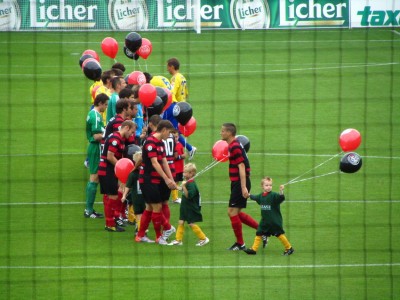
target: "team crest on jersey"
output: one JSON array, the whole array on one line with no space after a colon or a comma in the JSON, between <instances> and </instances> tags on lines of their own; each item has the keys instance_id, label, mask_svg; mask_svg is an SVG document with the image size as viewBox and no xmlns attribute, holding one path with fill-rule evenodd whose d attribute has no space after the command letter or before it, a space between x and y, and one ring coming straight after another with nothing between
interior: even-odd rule
<instances>
[{"instance_id":1,"label":"team crest on jersey","mask_svg":"<svg viewBox=\"0 0 400 300\"><path fill-rule=\"evenodd\" d=\"M152 149L153 149L151 145L150 144L147 148L148 151L152 151Z\"/></svg>"},{"instance_id":2,"label":"team crest on jersey","mask_svg":"<svg viewBox=\"0 0 400 300\"><path fill-rule=\"evenodd\" d=\"M112 144L113 146L117 146L118 142L117 144L117 141L113 141Z\"/></svg>"}]
</instances>

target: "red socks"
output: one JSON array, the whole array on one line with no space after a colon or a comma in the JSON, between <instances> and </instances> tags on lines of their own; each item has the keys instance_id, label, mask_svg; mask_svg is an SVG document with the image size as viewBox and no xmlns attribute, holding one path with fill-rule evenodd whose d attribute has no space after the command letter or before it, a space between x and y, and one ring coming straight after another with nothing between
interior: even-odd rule
<instances>
[{"instance_id":1,"label":"red socks","mask_svg":"<svg viewBox=\"0 0 400 300\"><path fill-rule=\"evenodd\" d=\"M232 228L236 237L236 242L241 245L245 244L244 243L242 231L242 223L238 215L236 215L231 217L230 217Z\"/></svg>"},{"instance_id":2,"label":"red socks","mask_svg":"<svg viewBox=\"0 0 400 300\"><path fill-rule=\"evenodd\" d=\"M169 224L170 218L170 211L168 203L163 203L162 206L162 213L165 218L168 222Z\"/></svg>"},{"instance_id":3,"label":"red socks","mask_svg":"<svg viewBox=\"0 0 400 300\"><path fill-rule=\"evenodd\" d=\"M258 226L258 222L253 219L250 215L243 213L245 212L240 212L238 215L242 223L257 230Z\"/></svg>"},{"instance_id":4,"label":"red socks","mask_svg":"<svg viewBox=\"0 0 400 300\"><path fill-rule=\"evenodd\" d=\"M155 213L157 212L153 212L151 217L153 224L156 235L156 238L159 238L161 235L161 228L163 221L163 215L161 212Z\"/></svg>"},{"instance_id":5,"label":"red socks","mask_svg":"<svg viewBox=\"0 0 400 300\"><path fill-rule=\"evenodd\" d=\"M137 235L140 237L143 237L145 234L146 230L147 230L152 219L152 212L145 209L141 217L139 230Z\"/></svg>"}]
</instances>

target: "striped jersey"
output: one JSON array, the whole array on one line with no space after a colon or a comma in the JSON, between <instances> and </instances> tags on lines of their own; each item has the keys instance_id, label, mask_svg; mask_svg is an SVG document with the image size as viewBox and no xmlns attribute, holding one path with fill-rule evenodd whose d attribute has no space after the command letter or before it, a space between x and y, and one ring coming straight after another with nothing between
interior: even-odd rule
<instances>
[{"instance_id":1,"label":"striped jersey","mask_svg":"<svg viewBox=\"0 0 400 300\"><path fill-rule=\"evenodd\" d=\"M149 183L158 184L161 182L162 178L158 172L156 171L151 162L151 158L157 158L158 163L162 166L162 160L165 156L166 158L165 147L163 140L159 140L152 135L150 135L145 141L142 148L142 167L140 170L139 183Z\"/></svg>"},{"instance_id":2,"label":"striped jersey","mask_svg":"<svg viewBox=\"0 0 400 300\"><path fill-rule=\"evenodd\" d=\"M98 175L101 176L105 176L107 172L107 166L111 166L112 165L107 159L107 154L109 151L112 152L117 160L121 159L123 156L125 145L125 138L121 137L121 136L118 130L106 138L104 145L101 155L100 160L98 171Z\"/></svg>"},{"instance_id":3,"label":"striped jersey","mask_svg":"<svg viewBox=\"0 0 400 300\"><path fill-rule=\"evenodd\" d=\"M240 181L239 171L239 167L237 166L241 163L244 163L245 167L246 177L250 177L250 166L248 158L246 153L243 147L236 138L229 144L228 148L229 158L229 176L231 181Z\"/></svg>"}]
</instances>

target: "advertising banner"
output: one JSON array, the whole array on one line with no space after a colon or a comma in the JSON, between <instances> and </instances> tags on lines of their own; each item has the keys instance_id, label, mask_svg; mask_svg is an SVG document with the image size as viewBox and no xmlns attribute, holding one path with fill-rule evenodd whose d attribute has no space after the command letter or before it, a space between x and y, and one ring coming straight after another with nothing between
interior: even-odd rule
<instances>
[{"instance_id":1,"label":"advertising banner","mask_svg":"<svg viewBox=\"0 0 400 300\"><path fill-rule=\"evenodd\" d=\"M193 29L196 20L200 20L201 29L272 29L364 27L384 26L389 27L399 26L400 10L400 0L390 0L219 0L88 0L84 1L74 0L0 0L0 30L6 31L19 30L117 30L132 31L161 30Z\"/></svg>"}]
</instances>

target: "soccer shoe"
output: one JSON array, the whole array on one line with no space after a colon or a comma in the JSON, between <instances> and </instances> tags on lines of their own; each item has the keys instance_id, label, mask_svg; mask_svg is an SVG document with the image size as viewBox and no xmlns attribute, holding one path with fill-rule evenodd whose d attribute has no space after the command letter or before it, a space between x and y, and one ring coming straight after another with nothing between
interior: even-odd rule
<instances>
[{"instance_id":1,"label":"soccer shoe","mask_svg":"<svg viewBox=\"0 0 400 300\"><path fill-rule=\"evenodd\" d=\"M135 240L136 242L151 243L156 243L154 242L156 241L152 240L146 236L141 237L137 236L136 235Z\"/></svg>"},{"instance_id":2,"label":"soccer shoe","mask_svg":"<svg viewBox=\"0 0 400 300\"><path fill-rule=\"evenodd\" d=\"M200 239L198 243L196 243L196 246L203 246L209 243L209 239L206 237L205 239L201 240Z\"/></svg>"},{"instance_id":3,"label":"soccer shoe","mask_svg":"<svg viewBox=\"0 0 400 300\"><path fill-rule=\"evenodd\" d=\"M99 218L104 218L103 214L99 213L98 213L95 211L93 211L93 212L89 214L86 209L84 212L84 217L87 218L94 218L92 219Z\"/></svg>"},{"instance_id":4,"label":"soccer shoe","mask_svg":"<svg viewBox=\"0 0 400 300\"><path fill-rule=\"evenodd\" d=\"M176 231L175 227L171 225L171 228L168 230L164 230L162 234L162 237L166 242L167 240L171 234L175 233Z\"/></svg>"},{"instance_id":5,"label":"soccer shoe","mask_svg":"<svg viewBox=\"0 0 400 300\"><path fill-rule=\"evenodd\" d=\"M121 218L114 218L116 224L121 227L125 227L126 225L123 219Z\"/></svg>"},{"instance_id":6,"label":"soccer shoe","mask_svg":"<svg viewBox=\"0 0 400 300\"><path fill-rule=\"evenodd\" d=\"M176 200L173 200L173 203L176 204L180 204L181 202L181 198L177 198Z\"/></svg>"},{"instance_id":7,"label":"soccer shoe","mask_svg":"<svg viewBox=\"0 0 400 300\"><path fill-rule=\"evenodd\" d=\"M168 245L168 243L162 236L156 239L156 243L160 245Z\"/></svg>"},{"instance_id":8,"label":"soccer shoe","mask_svg":"<svg viewBox=\"0 0 400 300\"><path fill-rule=\"evenodd\" d=\"M246 249L245 244L241 245L239 243L235 243L229 248L226 249L232 251L237 251L244 250Z\"/></svg>"},{"instance_id":9,"label":"soccer shoe","mask_svg":"<svg viewBox=\"0 0 400 300\"><path fill-rule=\"evenodd\" d=\"M283 254L284 256L288 256L294 253L294 249L291 247L291 248L284 251Z\"/></svg>"},{"instance_id":10,"label":"soccer shoe","mask_svg":"<svg viewBox=\"0 0 400 300\"><path fill-rule=\"evenodd\" d=\"M265 235L263 235L262 238L263 248L265 248L267 246L268 242L268 237Z\"/></svg>"},{"instance_id":11,"label":"soccer shoe","mask_svg":"<svg viewBox=\"0 0 400 300\"><path fill-rule=\"evenodd\" d=\"M117 226L113 227L107 226L105 226L105 230L111 232L124 232L125 230L124 228Z\"/></svg>"},{"instance_id":12,"label":"soccer shoe","mask_svg":"<svg viewBox=\"0 0 400 300\"><path fill-rule=\"evenodd\" d=\"M192 160L197 150L197 148L193 146L192 145L192 149L193 150L189 151L189 161Z\"/></svg>"},{"instance_id":13,"label":"soccer shoe","mask_svg":"<svg viewBox=\"0 0 400 300\"><path fill-rule=\"evenodd\" d=\"M250 255L256 255L256 251L251 248L246 249L242 250L246 253Z\"/></svg>"},{"instance_id":14,"label":"soccer shoe","mask_svg":"<svg viewBox=\"0 0 400 300\"><path fill-rule=\"evenodd\" d=\"M175 240L170 243L167 244L170 246L182 246L183 244L183 242L181 241Z\"/></svg>"}]
</instances>

